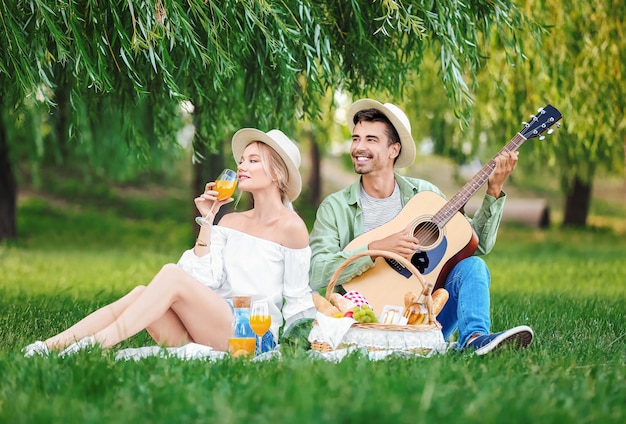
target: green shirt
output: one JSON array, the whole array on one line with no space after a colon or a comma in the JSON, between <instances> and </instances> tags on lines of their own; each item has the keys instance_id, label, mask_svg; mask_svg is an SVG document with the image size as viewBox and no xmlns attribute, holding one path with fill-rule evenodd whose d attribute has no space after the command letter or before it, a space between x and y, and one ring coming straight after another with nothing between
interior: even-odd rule
<instances>
[{"instance_id":1,"label":"green shirt","mask_svg":"<svg viewBox=\"0 0 626 424\"><path fill-rule=\"evenodd\" d=\"M330 195L323 200L318 209L313 229L310 236L310 246L312 250L310 273L310 286L315 290L326 288L335 270L348 258L354 254L367 249L367 244L350 251L343 250L352 240L362 234L362 211L359 198L360 180L342 190ZM487 254L494 246L503 210L506 195L502 193L499 199L486 195L481 206L471 219L467 217L478 237L479 244L475 254ZM442 192L433 184L424 180L402 176L396 173L395 177L400 189L403 208L413 196L422 191L430 190L444 197ZM351 262L342 273L335 284L340 285L372 267L375 263L367 256Z\"/></svg>"}]
</instances>

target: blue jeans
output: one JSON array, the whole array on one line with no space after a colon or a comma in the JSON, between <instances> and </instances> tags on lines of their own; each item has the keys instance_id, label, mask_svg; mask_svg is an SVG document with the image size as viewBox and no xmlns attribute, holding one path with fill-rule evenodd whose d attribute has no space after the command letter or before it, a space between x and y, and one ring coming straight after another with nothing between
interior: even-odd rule
<instances>
[{"instance_id":1,"label":"blue jeans","mask_svg":"<svg viewBox=\"0 0 626 424\"><path fill-rule=\"evenodd\" d=\"M256 354L264 353L272 350L276 347L276 343L274 339L273 335L269 329L263 336L261 340L261 349L259 352L259 344L257 341Z\"/></svg>"},{"instance_id":2,"label":"blue jeans","mask_svg":"<svg viewBox=\"0 0 626 424\"><path fill-rule=\"evenodd\" d=\"M449 299L437 317L442 326L443 336L447 341L457 328L459 333L458 342L460 347L464 347L470 336L474 334L490 334L490 274L485 261L475 255L462 260L454 266L446 279L444 287L449 293Z\"/></svg>"}]
</instances>

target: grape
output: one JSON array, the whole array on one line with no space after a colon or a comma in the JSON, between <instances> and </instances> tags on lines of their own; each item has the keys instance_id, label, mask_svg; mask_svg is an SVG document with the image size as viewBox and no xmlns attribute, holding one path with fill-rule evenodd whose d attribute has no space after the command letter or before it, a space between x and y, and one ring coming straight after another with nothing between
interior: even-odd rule
<instances>
[{"instance_id":1,"label":"grape","mask_svg":"<svg viewBox=\"0 0 626 424\"><path fill-rule=\"evenodd\" d=\"M372 309L368 305L364 305L361 307L356 306L352 309L353 313L353 317L357 322L364 323L374 323L378 322Z\"/></svg>"}]
</instances>

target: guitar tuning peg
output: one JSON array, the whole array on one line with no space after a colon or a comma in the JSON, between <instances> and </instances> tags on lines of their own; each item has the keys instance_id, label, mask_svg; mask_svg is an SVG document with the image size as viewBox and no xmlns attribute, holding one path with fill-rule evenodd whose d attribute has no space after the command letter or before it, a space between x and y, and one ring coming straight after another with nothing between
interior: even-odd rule
<instances>
[{"instance_id":1,"label":"guitar tuning peg","mask_svg":"<svg viewBox=\"0 0 626 424\"><path fill-rule=\"evenodd\" d=\"M539 140L544 140L546 137L543 135L542 134L539 138Z\"/></svg>"},{"instance_id":2,"label":"guitar tuning peg","mask_svg":"<svg viewBox=\"0 0 626 424\"><path fill-rule=\"evenodd\" d=\"M547 132L548 135L549 133L549 135L553 133L555 131L553 129L549 129Z\"/></svg>"},{"instance_id":3,"label":"guitar tuning peg","mask_svg":"<svg viewBox=\"0 0 626 424\"><path fill-rule=\"evenodd\" d=\"M522 124L523 126L527 127L529 124L525 121L523 121Z\"/></svg>"},{"instance_id":4,"label":"guitar tuning peg","mask_svg":"<svg viewBox=\"0 0 626 424\"><path fill-rule=\"evenodd\" d=\"M531 119L535 119L536 117L536 116L531 114L530 117Z\"/></svg>"},{"instance_id":5,"label":"guitar tuning peg","mask_svg":"<svg viewBox=\"0 0 626 424\"><path fill-rule=\"evenodd\" d=\"M541 107L539 108L538 108L537 112L539 113L543 111L545 109Z\"/></svg>"},{"instance_id":6,"label":"guitar tuning peg","mask_svg":"<svg viewBox=\"0 0 626 424\"><path fill-rule=\"evenodd\" d=\"M562 123L558 123L556 124L557 128L560 128L561 124Z\"/></svg>"}]
</instances>

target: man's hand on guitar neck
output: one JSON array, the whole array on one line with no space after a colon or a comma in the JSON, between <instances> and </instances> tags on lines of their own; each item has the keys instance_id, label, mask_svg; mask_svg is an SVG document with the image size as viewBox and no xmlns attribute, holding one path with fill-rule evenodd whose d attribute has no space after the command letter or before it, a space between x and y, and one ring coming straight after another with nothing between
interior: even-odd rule
<instances>
[{"instance_id":1,"label":"man's hand on guitar neck","mask_svg":"<svg viewBox=\"0 0 626 424\"><path fill-rule=\"evenodd\" d=\"M495 164L493 171L488 178L487 193L495 198L499 198L502 192L502 188L505 181L515 168L518 161L518 154L517 150L512 152L503 152L494 158Z\"/></svg>"},{"instance_id":2,"label":"man's hand on guitar neck","mask_svg":"<svg viewBox=\"0 0 626 424\"><path fill-rule=\"evenodd\" d=\"M420 247L418 239L410 234L411 228L411 224L407 228L401 231L390 235L382 239L370 242L368 245L368 249L373 250L380 250L395 253L405 258L410 259ZM376 259L376 257L372 257L372 261Z\"/></svg>"}]
</instances>

